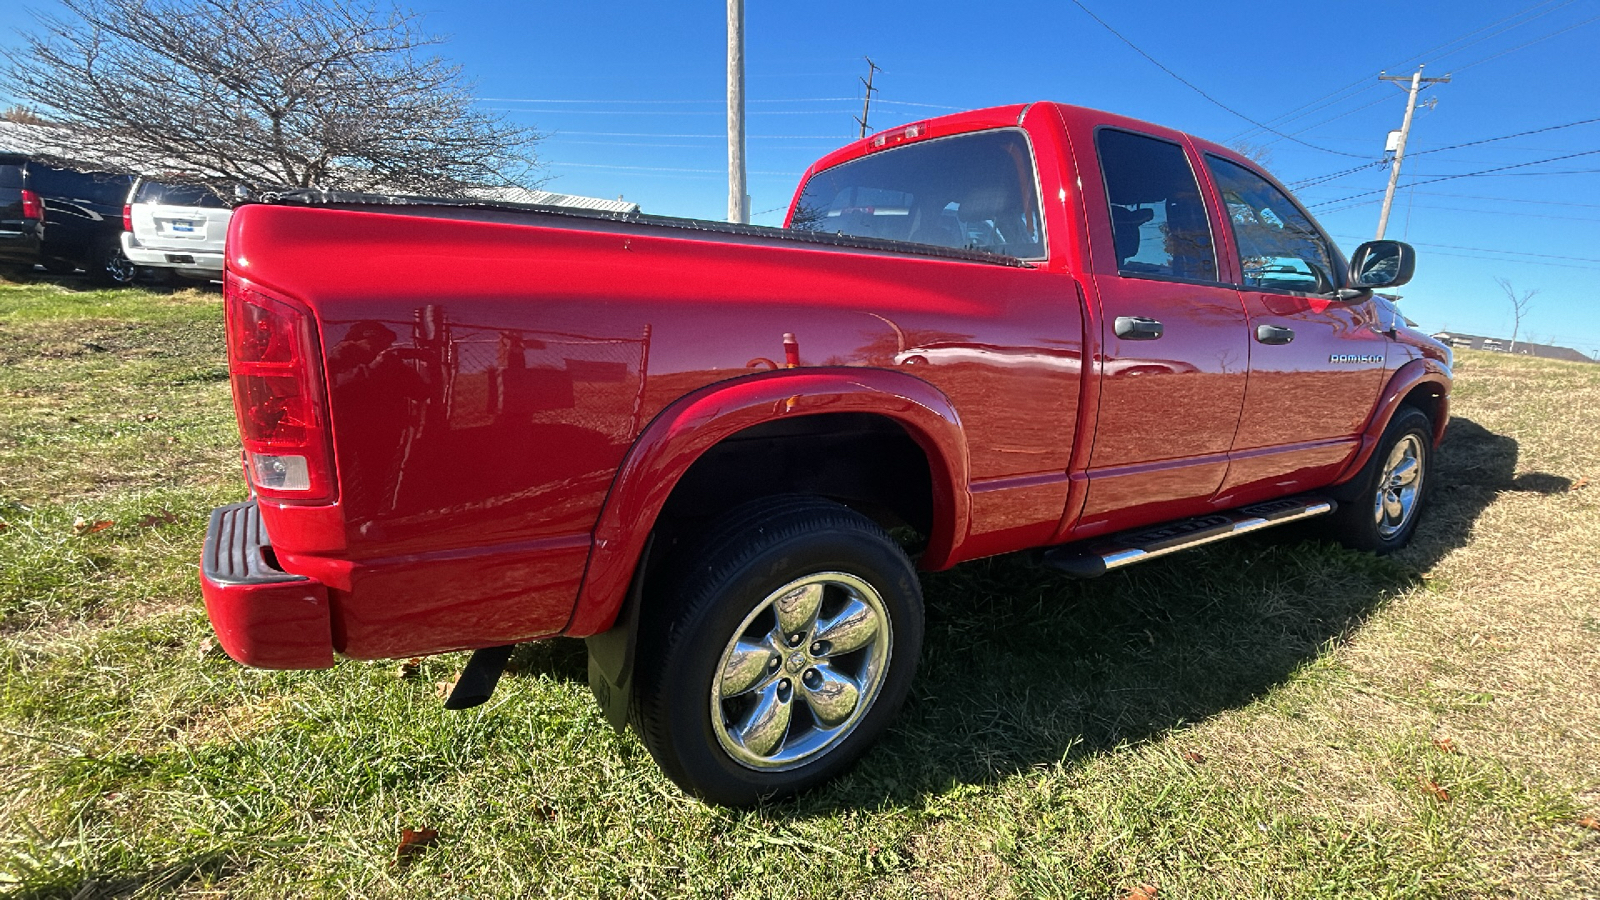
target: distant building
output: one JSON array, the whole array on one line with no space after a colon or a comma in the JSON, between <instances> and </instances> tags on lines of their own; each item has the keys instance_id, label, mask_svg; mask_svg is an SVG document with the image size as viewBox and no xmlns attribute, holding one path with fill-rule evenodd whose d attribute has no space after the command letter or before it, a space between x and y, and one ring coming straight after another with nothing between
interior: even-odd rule
<instances>
[{"instance_id":1,"label":"distant building","mask_svg":"<svg viewBox=\"0 0 1600 900\"><path fill-rule=\"evenodd\" d=\"M1499 352L1511 352L1511 340L1454 332L1440 332L1431 336L1452 347ZM1593 363L1597 361L1574 349L1519 340L1515 343L1515 354L1542 358Z\"/></svg>"}]
</instances>

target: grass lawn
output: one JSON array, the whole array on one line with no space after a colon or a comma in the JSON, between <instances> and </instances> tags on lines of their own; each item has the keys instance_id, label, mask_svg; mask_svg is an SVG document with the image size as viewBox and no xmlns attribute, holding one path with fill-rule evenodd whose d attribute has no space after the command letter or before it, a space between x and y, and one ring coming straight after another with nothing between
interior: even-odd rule
<instances>
[{"instance_id":1,"label":"grass lawn","mask_svg":"<svg viewBox=\"0 0 1600 900\"><path fill-rule=\"evenodd\" d=\"M1222 898L1600 896L1600 484L1600 379L1600 367L1467 352L1458 360L1455 419L1434 473L1433 504L1410 550L1381 561L1320 542L1312 530L1227 542L1079 584L1003 557L924 578L931 616L920 678L899 723L850 775L794 801L744 813L707 807L682 795L659 773L637 739L608 729L587 693L582 644L559 641L521 648L493 703L464 713L445 713L438 693L465 655L301 673L245 670L213 646L195 572L208 510L244 496L222 350L221 301L215 293L77 292L54 284L0 284L0 895L19 897L476 897L541 896ZM397 859L404 829L435 829L432 843Z\"/></svg>"}]
</instances>

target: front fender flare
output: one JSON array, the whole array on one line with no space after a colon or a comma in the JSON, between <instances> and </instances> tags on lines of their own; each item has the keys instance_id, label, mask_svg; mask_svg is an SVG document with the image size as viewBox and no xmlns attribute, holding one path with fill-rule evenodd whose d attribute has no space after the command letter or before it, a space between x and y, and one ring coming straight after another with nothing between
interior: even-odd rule
<instances>
[{"instance_id":1,"label":"front fender flare","mask_svg":"<svg viewBox=\"0 0 1600 900\"><path fill-rule=\"evenodd\" d=\"M747 428L786 417L847 412L877 414L897 421L926 453L932 478L934 525L921 563L929 569L947 565L959 540L965 536L971 518L967 446L959 416L948 398L934 386L913 376L892 370L850 367L817 367L757 374L711 385L685 396L661 411L638 437L618 471L595 528L588 566L565 634L584 638L612 627L654 523L679 480L702 454L719 442Z\"/></svg>"},{"instance_id":2,"label":"front fender flare","mask_svg":"<svg viewBox=\"0 0 1600 900\"><path fill-rule=\"evenodd\" d=\"M1427 384L1437 385L1439 392L1439 409L1433 425L1433 441L1435 448L1441 442L1448 423L1449 394L1452 377L1451 372L1440 362L1431 358L1413 359L1394 372L1385 388L1361 436L1358 450L1334 484L1341 486L1359 473L1376 449L1386 428L1406 396L1418 387Z\"/></svg>"}]
</instances>

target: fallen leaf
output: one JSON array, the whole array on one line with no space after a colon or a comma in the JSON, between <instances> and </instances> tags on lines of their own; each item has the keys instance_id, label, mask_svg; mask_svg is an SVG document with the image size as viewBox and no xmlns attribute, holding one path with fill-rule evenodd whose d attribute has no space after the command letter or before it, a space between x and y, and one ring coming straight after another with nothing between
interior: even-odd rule
<instances>
[{"instance_id":1,"label":"fallen leaf","mask_svg":"<svg viewBox=\"0 0 1600 900\"><path fill-rule=\"evenodd\" d=\"M1579 478L1576 482L1572 484L1569 490L1574 491L1579 490L1585 487L1589 484L1589 478L1585 476Z\"/></svg>"},{"instance_id":2,"label":"fallen leaf","mask_svg":"<svg viewBox=\"0 0 1600 900\"><path fill-rule=\"evenodd\" d=\"M1182 753L1183 759L1194 764L1201 764L1206 762L1206 757L1195 751L1187 750Z\"/></svg>"},{"instance_id":3,"label":"fallen leaf","mask_svg":"<svg viewBox=\"0 0 1600 900\"><path fill-rule=\"evenodd\" d=\"M1449 754L1458 755L1460 752L1451 738L1446 737L1442 738L1435 738L1432 743L1441 751Z\"/></svg>"},{"instance_id":4,"label":"fallen leaf","mask_svg":"<svg viewBox=\"0 0 1600 900\"><path fill-rule=\"evenodd\" d=\"M1158 888L1152 884L1141 884L1133 888L1124 896L1123 900L1155 900L1158 896Z\"/></svg>"},{"instance_id":5,"label":"fallen leaf","mask_svg":"<svg viewBox=\"0 0 1600 900\"><path fill-rule=\"evenodd\" d=\"M216 646L214 639L208 637L202 640L198 646L198 657L202 659L211 654Z\"/></svg>"},{"instance_id":6,"label":"fallen leaf","mask_svg":"<svg viewBox=\"0 0 1600 900\"><path fill-rule=\"evenodd\" d=\"M0 519L0 533L2 533L9 529L9 523L2 519Z\"/></svg>"},{"instance_id":7,"label":"fallen leaf","mask_svg":"<svg viewBox=\"0 0 1600 900\"><path fill-rule=\"evenodd\" d=\"M145 422L155 421L158 417L156 413L148 413L140 416L138 421Z\"/></svg>"},{"instance_id":8,"label":"fallen leaf","mask_svg":"<svg viewBox=\"0 0 1600 900\"><path fill-rule=\"evenodd\" d=\"M1423 778L1419 780L1420 786L1438 800L1442 802L1449 802L1451 799L1449 792L1435 781L1427 778Z\"/></svg>"},{"instance_id":9,"label":"fallen leaf","mask_svg":"<svg viewBox=\"0 0 1600 900\"><path fill-rule=\"evenodd\" d=\"M1600 831L1600 820L1593 816L1586 815L1580 817L1576 820L1576 824L1580 826L1591 830Z\"/></svg>"},{"instance_id":10,"label":"fallen leaf","mask_svg":"<svg viewBox=\"0 0 1600 900\"><path fill-rule=\"evenodd\" d=\"M458 675L448 681L444 681L436 682L436 689L439 697L444 698L448 698L460 676Z\"/></svg>"},{"instance_id":11,"label":"fallen leaf","mask_svg":"<svg viewBox=\"0 0 1600 900\"><path fill-rule=\"evenodd\" d=\"M411 678L417 675L422 662L422 658L418 657L405 660L398 668L397 673L397 677L402 680Z\"/></svg>"},{"instance_id":12,"label":"fallen leaf","mask_svg":"<svg viewBox=\"0 0 1600 900\"><path fill-rule=\"evenodd\" d=\"M426 849L437 843L438 833L435 829L427 828L418 829L404 828L401 837L396 854L396 863L402 865L407 863Z\"/></svg>"},{"instance_id":13,"label":"fallen leaf","mask_svg":"<svg viewBox=\"0 0 1600 900\"><path fill-rule=\"evenodd\" d=\"M161 512L144 516L139 519L138 526L142 528L149 528L169 524L176 522L176 515L163 509Z\"/></svg>"},{"instance_id":14,"label":"fallen leaf","mask_svg":"<svg viewBox=\"0 0 1600 900\"><path fill-rule=\"evenodd\" d=\"M73 532L79 535L99 533L112 527L114 522L110 520L89 521L80 516L75 518L73 525Z\"/></svg>"}]
</instances>

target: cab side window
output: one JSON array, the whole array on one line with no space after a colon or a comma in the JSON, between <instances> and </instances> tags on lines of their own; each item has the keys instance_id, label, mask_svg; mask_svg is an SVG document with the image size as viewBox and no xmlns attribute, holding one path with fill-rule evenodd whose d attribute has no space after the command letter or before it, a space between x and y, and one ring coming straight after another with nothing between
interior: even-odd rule
<instances>
[{"instance_id":1,"label":"cab side window","mask_svg":"<svg viewBox=\"0 0 1600 900\"><path fill-rule=\"evenodd\" d=\"M1203 281L1217 281L1215 254L1204 202L1183 148L1177 144L1143 135L1106 128L1097 132L1096 141L1109 204L1115 252L1119 274Z\"/></svg>"},{"instance_id":2,"label":"cab side window","mask_svg":"<svg viewBox=\"0 0 1600 900\"><path fill-rule=\"evenodd\" d=\"M1259 175L1230 161L1208 156L1207 163L1224 201L1240 255L1243 284L1249 287L1311 293L1321 293L1336 289L1334 255L1318 228L1284 193Z\"/></svg>"}]
</instances>

